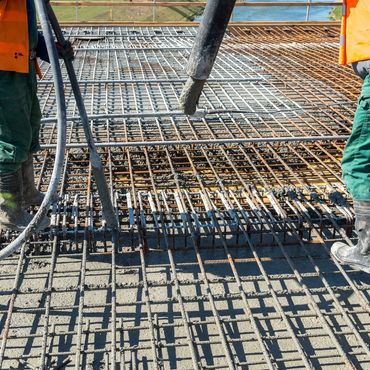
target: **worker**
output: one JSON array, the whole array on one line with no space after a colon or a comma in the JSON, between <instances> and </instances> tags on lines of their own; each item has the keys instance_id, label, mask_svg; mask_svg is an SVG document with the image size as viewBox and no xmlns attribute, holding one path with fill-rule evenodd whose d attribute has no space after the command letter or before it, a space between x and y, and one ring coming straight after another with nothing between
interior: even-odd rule
<instances>
[{"instance_id":1,"label":"worker","mask_svg":"<svg viewBox=\"0 0 370 370\"><path fill-rule=\"evenodd\" d=\"M354 202L355 220L355 227L358 237L358 244L353 247L341 242L335 243L331 249L332 255L341 263L350 265L365 272L370 273L370 0L346 0L343 10L340 58L340 64L352 64L354 72L364 81L355 116L351 135L344 150L342 165L343 179Z\"/></svg>"},{"instance_id":2,"label":"worker","mask_svg":"<svg viewBox=\"0 0 370 370\"><path fill-rule=\"evenodd\" d=\"M36 92L37 86L37 75L41 73L37 63L37 57L49 62L44 37L37 31L36 14L34 0L0 0L0 229L22 231L33 218L25 209L31 205L40 206L45 195L36 189L34 181L33 154L40 150L39 139L41 112ZM70 44L61 53L73 56L73 50ZM48 227L49 220L45 217L42 221L39 230Z\"/></svg>"}]
</instances>

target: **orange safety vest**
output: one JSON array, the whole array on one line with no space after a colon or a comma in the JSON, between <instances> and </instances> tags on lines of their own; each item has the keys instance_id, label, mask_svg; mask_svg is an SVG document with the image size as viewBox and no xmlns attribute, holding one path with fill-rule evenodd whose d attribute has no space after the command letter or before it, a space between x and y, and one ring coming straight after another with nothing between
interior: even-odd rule
<instances>
[{"instance_id":1,"label":"orange safety vest","mask_svg":"<svg viewBox=\"0 0 370 370\"><path fill-rule=\"evenodd\" d=\"M370 59L370 0L344 0L342 15L342 22L340 42L340 52L339 63L343 65L364 60Z\"/></svg>"},{"instance_id":2,"label":"orange safety vest","mask_svg":"<svg viewBox=\"0 0 370 370\"><path fill-rule=\"evenodd\" d=\"M29 73L29 58L30 60L27 7L26 0L0 0L0 70L5 71L10 71L22 73Z\"/></svg>"}]
</instances>

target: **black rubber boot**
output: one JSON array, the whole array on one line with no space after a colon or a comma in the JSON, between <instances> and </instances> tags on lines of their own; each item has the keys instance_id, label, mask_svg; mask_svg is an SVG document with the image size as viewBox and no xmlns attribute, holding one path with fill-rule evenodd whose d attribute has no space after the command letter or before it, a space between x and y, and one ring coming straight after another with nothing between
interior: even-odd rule
<instances>
[{"instance_id":1,"label":"black rubber boot","mask_svg":"<svg viewBox=\"0 0 370 370\"><path fill-rule=\"evenodd\" d=\"M36 189L34 179L33 155L31 153L27 160L22 163L22 169L23 191L23 207L28 208L26 207L33 206L40 206L44 198L44 194Z\"/></svg>"},{"instance_id":2,"label":"black rubber boot","mask_svg":"<svg viewBox=\"0 0 370 370\"><path fill-rule=\"evenodd\" d=\"M0 173L0 229L9 231L23 231L28 225L32 219L32 215L25 211L22 204L23 196L23 186L21 168L17 172L11 173ZM42 230L49 226L49 219L45 217L37 230Z\"/></svg>"},{"instance_id":3,"label":"black rubber boot","mask_svg":"<svg viewBox=\"0 0 370 370\"><path fill-rule=\"evenodd\" d=\"M358 242L355 247L351 247L342 242L334 243L331 249L332 254L340 263L349 265L365 272L370 273L370 201L355 201L354 205L356 220L355 226L358 236Z\"/></svg>"}]
</instances>

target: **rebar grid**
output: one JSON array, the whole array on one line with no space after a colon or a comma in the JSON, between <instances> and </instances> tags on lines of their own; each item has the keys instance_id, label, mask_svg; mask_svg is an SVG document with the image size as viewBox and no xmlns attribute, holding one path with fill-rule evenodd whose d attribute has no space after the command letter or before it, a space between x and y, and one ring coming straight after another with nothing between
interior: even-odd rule
<instances>
[{"instance_id":1,"label":"rebar grid","mask_svg":"<svg viewBox=\"0 0 370 370\"><path fill-rule=\"evenodd\" d=\"M321 138L349 134L360 84L349 70L336 66L338 28L334 26L304 26L232 27L199 104L208 111L223 111L190 118L175 112L185 77L183 71L196 30L192 28L77 27L65 29L77 51L75 66L91 119L91 126L103 160L121 227L120 239L114 242L104 225L77 111L69 84L65 84L69 119L68 142L76 147L67 149L59 200L51 210L52 227L50 232L37 235L24 246L19 254L0 263L2 290L0 298L1 368L210 369L340 368L365 369L370 366L369 333L369 278L347 266L342 267L330 258L329 250L333 241L342 239L352 244L353 211L340 177L340 159L345 142ZM39 94L45 119L41 134L43 144L49 147L36 160L39 188L44 191L49 181L53 158L55 101L48 65L43 65L44 77L39 86ZM266 142L266 138L314 136L317 140L286 143ZM218 140L257 138L259 142L221 144ZM160 145L170 140L178 141L178 145ZM4 244L15 236L2 235ZM132 142L133 147L121 147L122 142ZM205 144L196 144L197 140L210 140ZM194 140L193 145L183 145L187 140ZM146 146L134 146L144 141Z\"/></svg>"}]
</instances>

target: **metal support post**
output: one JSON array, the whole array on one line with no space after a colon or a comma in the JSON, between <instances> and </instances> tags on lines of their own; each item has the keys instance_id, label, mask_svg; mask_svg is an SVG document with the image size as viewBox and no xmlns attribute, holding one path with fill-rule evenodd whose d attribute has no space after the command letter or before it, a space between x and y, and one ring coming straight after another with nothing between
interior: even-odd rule
<instances>
[{"instance_id":1,"label":"metal support post","mask_svg":"<svg viewBox=\"0 0 370 370\"><path fill-rule=\"evenodd\" d=\"M107 183L105 178L104 171L101 160L97 152L90 127L87 114L75 71L71 60L67 56L63 56L68 74L80 115L89 150L91 164L100 199L102 203L103 216L106 222L108 228L118 229L118 221L113 206ZM54 31L57 40L63 49L67 42L64 37L64 36L54 12L49 1L45 0L48 15L50 23Z\"/></svg>"}]
</instances>

